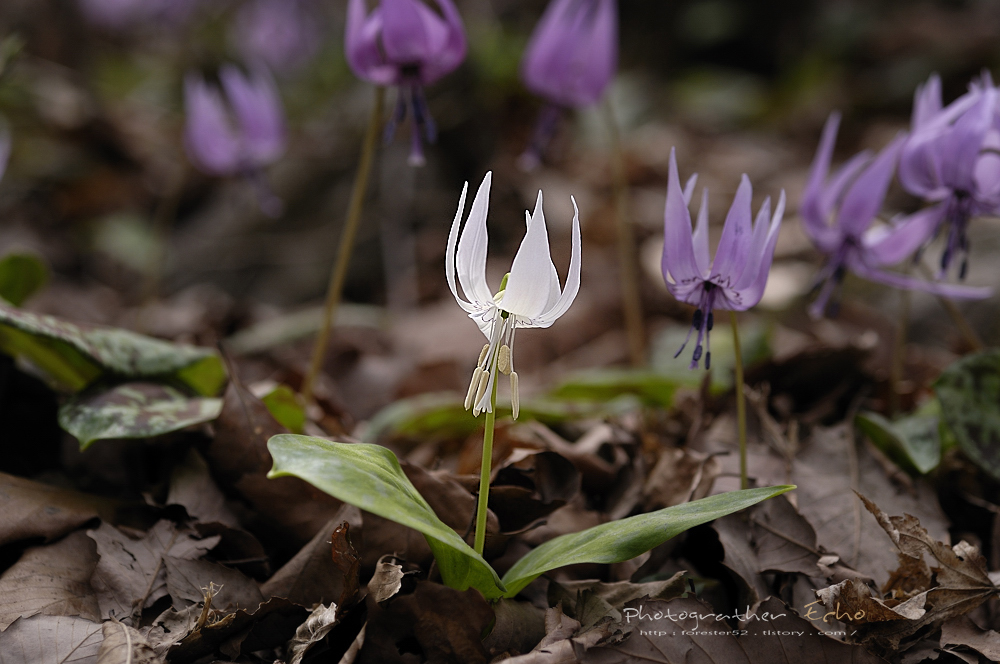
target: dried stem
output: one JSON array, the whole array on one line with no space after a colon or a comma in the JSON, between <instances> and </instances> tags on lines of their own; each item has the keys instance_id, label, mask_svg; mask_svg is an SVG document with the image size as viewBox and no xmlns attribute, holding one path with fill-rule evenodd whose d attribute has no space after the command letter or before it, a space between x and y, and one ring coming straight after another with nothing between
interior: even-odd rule
<instances>
[{"instance_id":1,"label":"dried stem","mask_svg":"<svg viewBox=\"0 0 1000 664\"><path fill-rule=\"evenodd\" d=\"M383 87L375 87L375 98L364 141L344 228L340 240L336 261L332 270L328 288L321 328L315 343L309 368L301 389L305 402L311 401L315 382L321 370L329 338L330 331L340 301L358 226L360 221L364 200L381 124L385 92Z\"/></svg>"},{"instance_id":2,"label":"dried stem","mask_svg":"<svg viewBox=\"0 0 1000 664\"><path fill-rule=\"evenodd\" d=\"M749 489L747 466L746 411L745 404L744 385L743 364L736 312L730 311L730 320L733 333L735 360L735 380L740 460L740 479L741 489Z\"/></svg>"},{"instance_id":3,"label":"dried stem","mask_svg":"<svg viewBox=\"0 0 1000 664\"><path fill-rule=\"evenodd\" d=\"M484 550L486 533L487 510L489 494L494 433L498 375L494 380L490 400L491 407L486 414L480 482L477 506L474 547L475 551L482 556Z\"/></svg>"},{"instance_id":4,"label":"dried stem","mask_svg":"<svg viewBox=\"0 0 1000 664\"><path fill-rule=\"evenodd\" d=\"M613 193L617 231L618 259L622 292L622 301L631 365L639 367L645 363L645 337L643 315L637 269L638 262L633 231L628 210L628 185L619 129L610 100L606 98L604 104L605 118L611 142L613 183Z\"/></svg>"}]
</instances>

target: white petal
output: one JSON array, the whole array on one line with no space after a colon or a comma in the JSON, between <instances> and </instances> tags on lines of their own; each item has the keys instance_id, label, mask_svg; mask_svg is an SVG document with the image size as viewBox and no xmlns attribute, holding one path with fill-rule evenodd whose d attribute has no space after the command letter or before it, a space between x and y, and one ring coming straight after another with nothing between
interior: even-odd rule
<instances>
[{"instance_id":1,"label":"white petal","mask_svg":"<svg viewBox=\"0 0 1000 664\"><path fill-rule=\"evenodd\" d=\"M576 297L580 285L581 263L581 237L578 208L575 199L571 198L574 209L572 236L572 248L570 264L564 288L560 296L553 306L545 311L532 322L532 327L547 327L567 311Z\"/></svg>"},{"instance_id":2,"label":"white petal","mask_svg":"<svg viewBox=\"0 0 1000 664\"><path fill-rule=\"evenodd\" d=\"M458 244L456 262L459 280L466 296L473 302L487 303L492 301L492 294L486 282L485 274L488 240L486 223L492 174L488 172L478 190Z\"/></svg>"},{"instance_id":3,"label":"white petal","mask_svg":"<svg viewBox=\"0 0 1000 664\"><path fill-rule=\"evenodd\" d=\"M466 311L471 313L477 310L474 305L464 300L458 293L456 285L455 272L455 255L462 215L463 215L465 202L469 184L465 182L458 206L450 231L447 244L445 262L447 282L458 304Z\"/></svg>"},{"instance_id":4,"label":"white petal","mask_svg":"<svg viewBox=\"0 0 1000 664\"><path fill-rule=\"evenodd\" d=\"M542 311L546 311L551 308L560 296L560 292L558 274L550 255L549 261L551 272L550 291L547 299ZM544 219L542 208L542 192L539 191L534 212L529 216L526 210L526 222L529 227L533 218L540 218Z\"/></svg>"},{"instance_id":5,"label":"white petal","mask_svg":"<svg viewBox=\"0 0 1000 664\"><path fill-rule=\"evenodd\" d=\"M512 265L503 298L499 306L505 311L527 317L532 318L542 313L549 299L552 288L553 272L546 227L541 207L541 191L535 211ZM558 281L554 287L558 288Z\"/></svg>"}]
</instances>

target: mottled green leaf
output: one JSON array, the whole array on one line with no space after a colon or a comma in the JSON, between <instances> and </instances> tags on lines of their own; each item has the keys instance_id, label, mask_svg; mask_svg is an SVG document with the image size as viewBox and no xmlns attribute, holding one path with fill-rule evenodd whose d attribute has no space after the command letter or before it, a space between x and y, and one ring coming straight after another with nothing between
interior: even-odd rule
<instances>
[{"instance_id":1,"label":"mottled green leaf","mask_svg":"<svg viewBox=\"0 0 1000 664\"><path fill-rule=\"evenodd\" d=\"M611 564L629 560L659 545L680 533L693 527L746 508L795 488L792 484L730 492L603 524L575 533L560 536L540 545L516 562L502 578L507 590L505 596L511 598L541 574L564 566L585 563Z\"/></svg>"},{"instance_id":2,"label":"mottled green leaf","mask_svg":"<svg viewBox=\"0 0 1000 664\"><path fill-rule=\"evenodd\" d=\"M48 278L48 271L44 263L36 255L15 253L3 257L0 261L0 298L18 307L29 297L40 289L46 282Z\"/></svg>"},{"instance_id":3,"label":"mottled green leaf","mask_svg":"<svg viewBox=\"0 0 1000 664\"><path fill-rule=\"evenodd\" d=\"M281 384L260 398L262 402L277 422L293 433L302 433L306 418L306 414L299 397L289 386Z\"/></svg>"},{"instance_id":4,"label":"mottled green leaf","mask_svg":"<svg viewBox=\"0 0 1000 664\"><path fill-rule=\"evenodd\" d=\"M62 427L79 439L82 449L89 447L96 439L146 438L182 429L189 426L214 420L221 412L222 400L217 398L189 397L171 387L155 383L133 382L119 385L107 390L89 390L75 396L59 409L59 422Z\"/></svg>"},{"instance_id":5,"label":"mottled green leaf","mask_svg":"<svg viewBox=\"0 0 1000 664\"><path fill-rule=\"evenodd\" d=\"M668 407L672 404L673 395L677 386L676 381L661 374L645 370L611 369L601 369L582 372L572 376L556 388L550 395L550 399L561 399L606 402L624 395L634 395L645 405Z\"/></svg>"},{"instance_id":6,"label":"mottled green leaf","mask_svg":"<svg viewBox=\"0 0 1000 664\"><path fill-rule=\"evenodd\" d=\"M975 464L1000 481L1000 349L992 349L964 357L945 370L933 385L941 405L942 417L965 453Z\"/></svg>"},{"instance_id":7,"label":"mottled green leaf","mask_svg":"<svg viewBox=\"0 0 1000 664\"><path fill-rule=\"evenodd\" d=\"M170 343L121 329L74 324L52 316L35 314L0 303L0 352L23 357L70 390L80 390L104 372L130 378L144 378L176 376L201 394L215 394L225 380L221 360L213 349Z\"/></svg>"},{"instance_id":8,"label":"mottled green leaf","mask_svg":"<svg viewBox=\"0 0 1000 664\"><path fill-rule=\"evenodd\" d=\"M338 499L377 515L416 530L424 535L434 555L443 580L448 586L461 590L474 587L489 599L500 597L504 591L497 573L454 530L441 521L402 471L395 455L388 449L377 445L339 443L320 438L290 434L280 434L268 440L268 447L275 464L268 476L272 478L290 475L297 476Z\"/></svg>"},{"instance_id":9,"label":"mottled green leaf","mask_svg":"<svg viewBox=\"0 0 1000 664\"><path fill-rule=\"evenodd\" d=\"M941 459L941 439L939 433L939 418L934 415L914 415L891 421L877 413L863 412L856 416L855 423L876 446L899 465L909 471L921 474L925 474L937 467Z\"/></svg>"}]
</instances>

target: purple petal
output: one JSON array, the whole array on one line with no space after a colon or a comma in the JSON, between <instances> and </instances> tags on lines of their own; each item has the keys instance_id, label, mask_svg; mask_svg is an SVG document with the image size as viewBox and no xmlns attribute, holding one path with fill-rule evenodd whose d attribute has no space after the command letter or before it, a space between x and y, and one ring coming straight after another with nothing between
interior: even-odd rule
<instances>
[{"instance_id":1,"label":"purple petal","mask_svg":"<svg viewBox=\"0 0 1000 664\"><path fill-rule=\"evenodd\" d=\"M316 16L309 12L300 0L254 0L241 7L234 20L231 36L246 60L253 61L263 61L275 72L287 73L299 69L310 61L317 53L321 39L321 25Z\"/></svg>"},{"instance_id":2,"label":"purple petal","mask_svg":"<svg viewBox=\"0 0 1000 664\"><path fill-rule=\"evenodd\" d=\"M869 267L859 260L851 260L849 267L853 272L869 280L881 283L897 288L911 290L917 290L953 299L984 299L990 297L992 293L992 289L985 287L974 287L926 281L900 274Z\"/></svg>"},{"instance_id":3,"label":"purple petal","mask_svg":"<svg viewBox=\"0 0 1000 664\"><path fill-rule=\"evenodd\" d=\"M939 225L943 222L947 209L947 201L916 212L898 221L891 227L884 226L873 228L862 237L862 250L867 264L874 266L894 265L902 261L912 254L921 246L932 238Z\"/></svg>"},{"instance_id":4,"label":"purple petal","mask_svg":"<svg viewBox=\"0 0 1000 664\"><path fill-rule=\"evenodd\" d=\"M397 65L413 64L418 65L429 57L429 40L426 22L420 12L420 3L415 0L382 0L380 7L383 24L382 29L382 48L388 61Z\"/></svg>"},{"instance_id":5,"label":"purple petal","mask_svg":"<svg viewBox=\"0 0 1000 664\"><path fill-rule=\"evenodd\" d=\"M987 133L991 127L996 109L997 90L990 88L982 93L977 103L956 121L952 130L935 142L941 148L941 181L952 189L968 192L973 191L975 184L973 177L976 162Z\"/></svg>"},{"instance_id":6,"label":"purple petal","mask_svg":"<svg viewBox=\"0 0 1000 664\"><path fill-rule=\"evenodd\" d=\"M911 124L914 132L930 123L932 119L940 113L942 109L941 82L940 78L935 72L925 84L918 85L914 97L914 103Z\"/></svg>"},{"instance_id":7,"label":"purple petal","mask_svg":"<svg viewBox=\"0 0 1000 664\"><path fill-rule=\"evenodd\" d=\"M552 0L534 32L525 53L521 69L522 77L527 87L535 93L561 105L575 107L590 105L598 101L617 70L618 34L617 4L615 0Z\"/></svg>"},{"instance_id":8,"label":"purple petal","mask_svg":"<svg viewBox=\"0 0 1000 664\"><path fill-rule=\"evenodd\" d=\"M841 116L839 112L832 112L828 118L824 126L819 146L811 166L809 176L800 207L800 212L806 222L806 227L815 227L816 232L822 232L826 230L830 210L821 204L821 200L824 184L829 170Z\"/></svg>"},{"instance_id":9,"label":"purple petal","mask_svg":"<svg viewBox=\"0 0 1000 664\"><path fill-rule=\"evenodd\" d=\"M771 221L763 251L760 258L755 278L738 291L739 297L738 306L730 307L734 310L747 310L759 302L764 292L769 274L786 204L786 196L784 190L782 190Z\"/></svg>"},{"instance_id":10,"label":"purple petal","mask_svg":"<svg viewBox=\"0 0 1000 664\"><path fill-rule=\"evenodd\" d=\"M744 174L726 219L714 261L710 280L721 285L734 285L744 270L749 257L749 252L752 242L752 214L751 210L752 188L748 177Z\"/></svg>"},{"instance_id":11,"label":"purple petal","mask_svg":"<svg viewBox=\"0 0 1000 664\"><path fill-rule=\"evenodd\" d=\"M431 30L433 55L423 63L421 70L421 83L427 85L437 80L456 69L466 57L467 45L464 27L461 17L451 0L436 0L444 18L444 22L440 24L442 30ZM427 23L431 20L427 17L433 13L421 4L422 13ZM435 21L440 22L435 15Z\"/></svg>"},{"instance_id":12,"label":"purple petal","mask_svg":"<svg viewBox=\"0 0 1000 664\"><path fill-rule=\"evenodd\" d=\"M360 78L379 85L390 85L396 82L398 68L387 63L379 47L379 40L382 28L382 15L381 8L374 10L370 16L366 15L365 0L348 0L345 35L345 56L353 72Z\"/></svg>"},{"instance_id":13,"label":"purple petal","mask_svg":"<svg viewBox=\"0 0 1000 664\"><path fill-rule=\"evenodd\" d=\"M708 275L711 264L709 245L708 202L708 193L707 188L703 188L702 193L702 198L695 229L692 237L695 256L699 273L702 275ZM685 199L689 201L690 197L685 195Z\"/></svg>"},{"instance_id":14,"label":"purple petal","mask_svg":"<svg viewBox=\"0 0 1000 664\"><path fill-rule=\"evenodd\" d=\"M669 162L668 185L665 209L664 234L664 247L661 262L661 268L669 289L672 281L676 284L701 280L702 276L698 269L693 246L691 218L680 185L674 148L672 148Z\"/></svg>"},{"instance_id":15,"label":"purple petal","mask_svg":"<svg viewBox=\"0 0 1000 664\"><path fill-rule=\"evenodd\" d=\"M185 147L193 163L204 172L215 175L225 175L235 173L240 168L241 154L240 143L226 110L220 92L216 89L208 86L200 76L189 74L185 80L185 104L186 108Z\"/></svg>"},{"instance_id":16,"label":"purple petal","mask_svg":"<svg viewBox=\"0 0 1000 664\"><path fill-rule=\"evenodd\" d=\"M220 72L221 81L240 127L245 165L258 167L270 164L283 154L286 144L284 115L279 94L270 75L261 67L253 72L252 78L246 76L234 66L228 64Z\"/></svg>"},{"instance_id":17,"label":"purple petal","mask_svg":"<svg viewBox=\"0 0 1000 664\"><path fill-rule=\"evenodd\" d=\"M733 289L738 290L745 289L756 279L760 263L763 258L765 247L769 232L770 210L770 197L767 197L761 206L754 223L751 245L747 253L747 262L740 276L734 283Z\"/></svg>"},{"instance_id":18,"label":"purple petal","mask_svg":"<svg viewBox=\"0 0 1000 664\"><path fill-rule=\"evenodd\" d=\"M874 161L861 173L848 190L840 207L837 217L837 224L846 235L854 237L861 235L871 224L882 205L889 186L899 153L906 135L899 135L881 151Z\"/></svg>"},{"instance_id":19,"label":"purple petal","mask_svg":"<svg viewBox=\"0 0 1000 664\"><path fill-rule=\"evenodd\" d=\"M951 194L949 189L942 184L940 158L938 147L927 135L915 134L908 139L901 150L897 172L898 178L905 190L914 195L919 196L927 200L940 200Z\"/></svg>"}]
</instances>

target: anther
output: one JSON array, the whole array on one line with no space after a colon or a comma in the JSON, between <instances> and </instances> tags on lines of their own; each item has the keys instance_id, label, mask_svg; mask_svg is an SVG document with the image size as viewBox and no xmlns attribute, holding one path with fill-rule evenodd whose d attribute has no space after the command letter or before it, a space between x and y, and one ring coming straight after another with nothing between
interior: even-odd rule
<instances>
[{"instance_id":1,"label":"anther","mask_svg":"<svg viewBox=\"0 0 1000 664\"><path fill-rule=\"evenodd\" d=\"M480 373L484 371L478 366L473 372L472 378L464 404L465 409L468 410L472 407L474 398L478 390L480 379Z\"/></svg>"},{"instance_id":2,"label":"anther","mask_svg":"<svg viewBox=\"0 0 1000 664\"><path fill-rule=\"evenodd\" d=\"M693 317L693 327L698 328L702 327L703 317L703 311L699 308L695 310Z\"/></svg>"},{"instance_id":3,"label":"anther","mask_svg":"<svg viewBox=\"0 0 1000 664\"><path fill-rule=\"evenodd\" d=\"M517 419L519 412L518 374L512 371L510 374L510 388L513 419Z\"/></svg>"},{"instance_id":4,"label":"anther","mask_svg":"<svg viewBox=\"0 0 1000 664\"><path fill-rule=\"evenodd\" d=\"M489 372L481 369L479 384L476 393L475 400L477 404L482 401L483 397L485 394L489 380Z\"/></svg>"},{"instance_id":5,"label":"anther","mask_svg":"<svg viewBox=\"0 0 1000 664\"><path fill-rule=\"evenodd\" d=\"M714 323L714 314L710 311L707 318L707 323L706 328L709 332L713 329Z\"/></svg>"},{"instance_id":6,"label":"anther","mask_svg":"<svg viewBox=\"0 0 1000 664\"><path fill-rule=\"evenodd\" d=\"M511 375L511 353L508 345L505 344L500 347L498 355L497 366L498 371L506 375Z\"/></svg>"},{"instance_id":7,"label":"anther","mask_svg":"<svg viewBox=\"0 0 1000 664\"><path fill-rule=\"evenodd\" d=\"M960 269L959 274L959 280L964 281L966 277L968 266L968 259L963 259Z\"/></svg>"},{"instance_id":8,"label":"anther","mask_svg":"<svg viewBox=\"0 0 1000 664\"><path fill-rule=\"evenodd\" d=\"M711 353L710 351L705 353L705 369L708 370L711 368Z\"/></svg>"},{"instance_id":9,"label":"anther","mask_svg":"<svg viewBox=\"0 0 1000 664\"><path fill-rule=\"evenodd\" d=\"M694 362L698 362L702 355L703 349L702 345L698 344L695 349L692 358Z\"/></svg>"},{"instance_id":10,"label":"anther","mask_svg":"<svg viewBox=\"0 0 1000 664\"><path fill-rule=\"evenodd\" d=\"M485 344L482 350L477 364L482 367L485 360L491 344Z\"/></svg>"}]
</instances>

